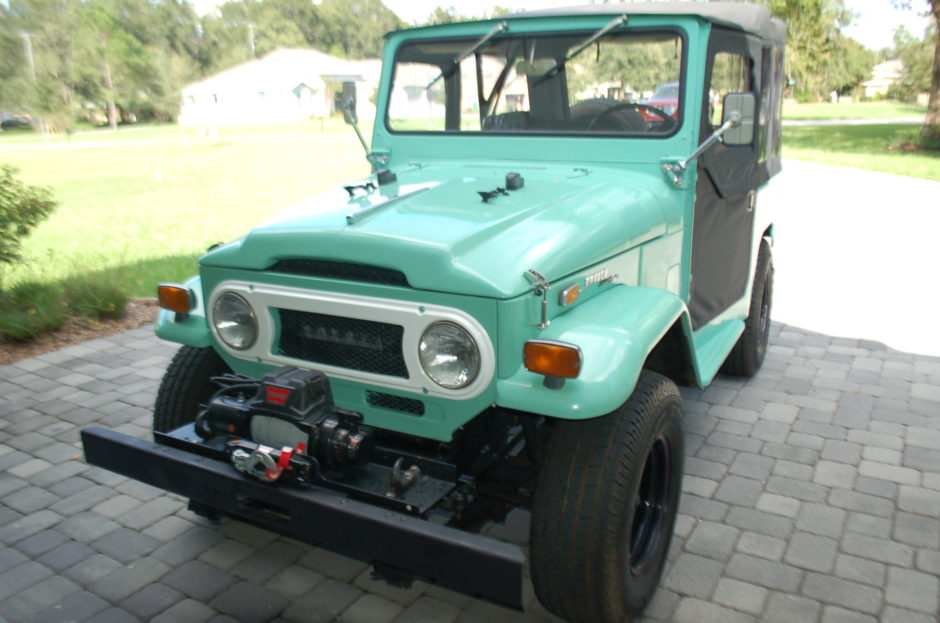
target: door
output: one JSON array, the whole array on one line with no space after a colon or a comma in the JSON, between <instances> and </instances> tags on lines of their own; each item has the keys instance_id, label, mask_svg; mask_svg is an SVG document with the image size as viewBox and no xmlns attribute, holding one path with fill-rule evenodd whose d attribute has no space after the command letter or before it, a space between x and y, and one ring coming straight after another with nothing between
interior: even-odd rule
<instances>
[{"instance_id":1,"label":"door","mask_svg":"<svg viewBox=\"0 0 940 623\"><path fill-rule=\"evenodd\" d=\"M706 324L744 296L748 283L757 186L766 181L766 168L759 164L758 143L759 131L755 131L751 145L727 146L719 142L698 159L691 262L690 311L693 327L697 329ZM700 142L705 140L721 124L723 99L728 93L752 92L757 100L757 110L761 110L760 95L761 47L757 40L737 31L714 28L710 39L706 80L708 87L703 95L703 109Z\"/></svg>"}]
</instances>

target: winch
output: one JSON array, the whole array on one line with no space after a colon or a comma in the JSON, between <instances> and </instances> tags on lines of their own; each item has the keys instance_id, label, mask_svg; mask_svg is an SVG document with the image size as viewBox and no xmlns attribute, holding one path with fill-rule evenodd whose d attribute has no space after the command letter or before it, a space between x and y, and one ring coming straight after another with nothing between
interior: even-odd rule
<instances>
[{"instance_id":1,"label":"winch","mask_svg":"<svg viewBox=\"0 0 940 623\"><path fill-rule=\"evenodd\" d=\"M239 470L262 479L275 480L290 465L292 454L298 464L309 463L308 457L314 459L319 469L337 471L366 463L375 447L371 429L362 426L363 414L335 407L329 382L323 373L313 370L303 370L293 366L285 366L268 373L259 380L246 376L229 374L212 379L220 388L198 414L194 431L205 440L220 436L237 437L243 440L230 443L233 463Z\"/></svg>"}]
</instances>

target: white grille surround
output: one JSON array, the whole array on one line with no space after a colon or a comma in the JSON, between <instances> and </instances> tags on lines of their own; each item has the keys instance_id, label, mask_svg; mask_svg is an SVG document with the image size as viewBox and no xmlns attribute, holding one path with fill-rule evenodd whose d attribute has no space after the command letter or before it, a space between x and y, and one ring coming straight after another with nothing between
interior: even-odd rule
<instances>
[{"instance_id":1,"label":"white grille surround","mask_svg":"<svg viewBox=\"0 0 940 623\"><path fill-rule=\"evenodd\" d=\"M490 385L495 373L495 350L487 332L475 318L460 309L423 303L231 280L220 283L209 296L206 308L209 312L208 324L219 346L233 357L274 366L293 365L300 368L320 370L332 378L364 383L429 396L460 400L471 399L479 395ZM409 376L405 378L367 372L280 355L273 350L277 344L275 309L286 309L397 325L403 327L402 354ZM480 351L480 370L472 383L460 389L446 389L438 385L424 372L418 357L418 344L423 333L431 324L443 321L451 322L460 326L472 337ZM216 299L226 292L233 292L243 297L253 309L258 323L258 337L250 348L241 351L231 348L220 339L211 315Z\"/></svg>"}]
</instances>

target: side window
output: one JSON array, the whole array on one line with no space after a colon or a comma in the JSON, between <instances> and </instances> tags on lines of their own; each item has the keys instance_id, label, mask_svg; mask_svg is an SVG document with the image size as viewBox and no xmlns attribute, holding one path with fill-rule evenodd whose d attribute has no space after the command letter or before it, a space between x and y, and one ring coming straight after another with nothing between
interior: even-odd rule
<instances>
[{"instance_id":1,"label":"side window","mask_svg":"<svg viewBox=\"0 0 940 623\"><path fill-rule=\"evenodd\" d=\"M765 162L768 155L770 106L773 98L772 94L773 76L771 47L763 47L761 57L761 71L760 76L761 84L760 107L758 125L758 162Z\"/></svg>"},{"instance_id":2,"label":"side window","mask_svg":"<svg viewBox=\"0 0 940 623\"><path fill-rule=\"evenodd\" d=\"M717 52L714 58L710 84L708 93L709 109L709 118L713 127L717 127L721 124L724 96L730 93L748 92L752 90L752 70L750 58L739 54L726 52Z\"/></svg>"},{"instance_id":3,"label":"side window","mask_svg":"<svg viewBox=\"0 0 940 623\"><path fill-rule=\"evenodd\" d=\"M781 91L786 81L784 74L784 54L782 49L778 48L774 52L774 73L776 80L772 114L774 119L771 154L773 158L778 159L781 157L781 136L782 116L783 94Z\"/></svg>"}]
</instances>

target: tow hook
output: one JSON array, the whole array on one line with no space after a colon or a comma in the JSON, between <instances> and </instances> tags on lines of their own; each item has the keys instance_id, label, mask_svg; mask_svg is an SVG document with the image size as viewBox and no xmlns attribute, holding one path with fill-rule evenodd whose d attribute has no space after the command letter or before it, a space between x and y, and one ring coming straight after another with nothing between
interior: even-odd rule
<instances>
[{"instance_id":1,"label":"tow hook","mask_svg":"<svg viewBox=\"0 0 940 623\"><path fill-rule=\"evenodd\" d=\"M290 461L294 452L302 454L305 449L303 443L294 448L284 447L280 450L260 444L253 450L243 447L236 447L231 454L231 460L235 468L239 471L262 481L273 482L277 481L285 470L291 471Z\"/></svg>"},{"instance_id":2,"label":"tow hook","mask_svg":"<svg viewBox=\"0 0 940 623\"><path fill-rule=\"evenodd\" d=\"M420 468L416 465L411 465L408 469L403 469L404 458L402 457L394 463L390 479L390 483L395 493L401 493L413 485L421 473Z\"/></svg>"}]
</instances>

